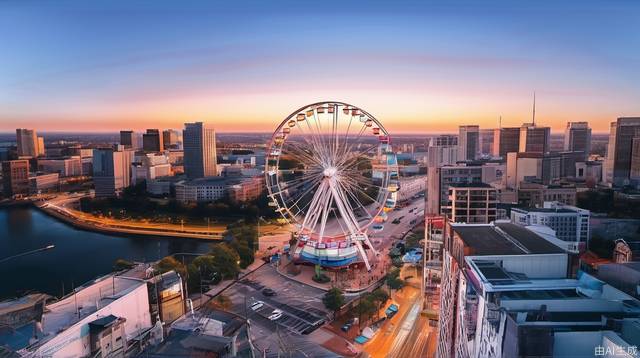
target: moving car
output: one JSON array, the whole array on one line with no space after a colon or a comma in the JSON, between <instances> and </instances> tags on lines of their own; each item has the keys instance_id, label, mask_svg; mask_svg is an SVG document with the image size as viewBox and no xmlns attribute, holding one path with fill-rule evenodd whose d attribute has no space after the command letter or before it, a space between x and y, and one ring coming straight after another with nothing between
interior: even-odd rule
<instances>
[{"instance_id":1,"label":"moving car","mask_svg":"<svg viewBox=\"0 0 640 358\"><path fill-rule=\"evenodd\" d=\"M251 305L251 309L254 311L255 311L263 307L264 306L264 302L260 301L256 301Z\"/></svg>"},{"instance_id":2,"label":"moving car","mask_svg":"<svg viewBox=\"0 0 640 358\"><path fill-rule=\"evenodd\" d=\"M282 317L283 313L280 309L275 309L272 313L268 318L268 319L273 321L277 320Z\"/></svg>"}]
</instances>

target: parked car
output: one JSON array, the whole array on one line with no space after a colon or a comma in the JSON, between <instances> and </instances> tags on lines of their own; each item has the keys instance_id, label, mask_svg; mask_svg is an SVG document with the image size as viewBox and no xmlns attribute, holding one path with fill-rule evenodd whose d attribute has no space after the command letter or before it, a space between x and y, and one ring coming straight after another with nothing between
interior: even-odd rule
<instances>
[{"instance_id":1,"label":"parked car","mask_svg":"<svg viewBox=\"0 0 640 358\"><path fill-rule=\"evenodd\" d=\"M270 297L271 296L275 296L276 294L277 293L273 290L269 288L266 288L262 290L263 295Z\"/></svg>"},{"instance_id":2,"label":"parked car","mask_svg":"<svg viewBox=\"0 0 640 358\"><path fill-rule=\"evenodd\" d=\"M345 323L341 328L342 331L344 332L348 332L352 326L351 324L347 323Z\"/></svg>"},{"instance_id":3,"label":"parked car","mask_svg":"<svg viewBox=\"0 0 640 358\"><path fill-rule=\"evenodd\" d=\"M275 309L272 313L268 318L268 319L273 321L277 320L282 317L283 313L280 309Z\"/></svg>"},{"instance_id":4,"label":"parked car","mask_svg":"<svg viewBox=\"0 0 640 358\"><path fill-rule=\"evenodd\" d=\"M263 307L264 306L264 302L260 301L256 301L251 305L251 309L254 311L255 311Z\"/></svg>"}]
</instances>

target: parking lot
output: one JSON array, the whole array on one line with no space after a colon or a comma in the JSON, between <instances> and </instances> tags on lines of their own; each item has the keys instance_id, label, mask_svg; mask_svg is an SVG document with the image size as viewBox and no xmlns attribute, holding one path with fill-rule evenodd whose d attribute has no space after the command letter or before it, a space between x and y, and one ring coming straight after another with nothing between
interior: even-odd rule
<instances>
[{"instance_id":1,"label":"parking lot","mask_svg":"<svg viewBox=\"0 0 640 358\"><path fill-rule=\"evenodd\" d=\"M243 317L247 317L251 323L251 337L256 347L261 350L265 349L269 352L283 351L283 345L287 345L292 349L304 346L307 354L311 351L313 357L335 357L335 354L320 346L321 341L317 335L323 336L321 330L317 330L328 318L328 313L321 301L324 291L295 282L280 276L272 265L264 265L223 292L224 295L230 298L232 304L229 310ZM268 319L275 308L283 311L282 317L273 321ZM264 302L264 306L254 311L250 305L258 300ZM261 292L266 288L272 289L276 294L270 297Z\"/></svg>"}]
</instances>

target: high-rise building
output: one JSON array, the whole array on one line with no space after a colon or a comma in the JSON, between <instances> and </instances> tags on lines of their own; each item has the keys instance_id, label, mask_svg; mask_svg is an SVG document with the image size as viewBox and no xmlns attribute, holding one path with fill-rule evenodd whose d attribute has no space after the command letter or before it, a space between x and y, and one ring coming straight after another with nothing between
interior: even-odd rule
<instances>
[{"instance_id":1,"label":"high-rise building","mask_svg":"<svg viewBox=\"0 0 640 358\"><path fill-rule=\"evenodd\" d=\"M29 192L29 160L12 160L8 161L2 162L3 186L3 194L8 197L15 195L27 195Z\"/></svg>"},{"instance_id":2,"label":"high-rise building","mask_svg":"<svg viewBox=\"0 0 640 358\"><path fill-rule=\"evenodd\" d=\"M38 156L45 156L46 152L45 148L44 139L43 137L37 137Z\"/></svg>"},{"instance_id":3,"label":"high-rise building","mask_svg":"<svg viewBox=\"0 0 640 358\"><path fill-rule=\"evenodd\" d=\"M499 128L494 130L493 153L492 151L493 156L500 157L506 160L507 153L519 151L520 133L520 127L506 127L504 128Z\"/></svg>"},{"instance_id":4,"label":"high-rise building","mask_svg":"<svg viewBox=\"0 0 640 358\"><path fill-rule=\"evenodd\" d=\"M478 158L478 154L480 150L479 146L480 142L479 133L479 125L466 125L459 127L458 148L458 160L465 161L474 160Z\"/></svg>"},{"instance_id":5,"label":"high-rise building","mask_svg":"<svg viewBox=\"0 0 640 358\"><path fill-rule=\"evenodd\" d=\"M17 153L19 157L36 157L42 153L39 152L40 148L39 141L36 131L31 129L16 129Z\"/></svg>"},{"instance_id":6,"label":"high-rise building","mask_svg":"<svg viewBox=\"0 0 640 358\"><path fill-rule=\"evenodd\" d=\"M482 177L482 166L475 166L458 165L454 166L430 167L428 171L426 198L426 206L425 213L439 215L442 213L441 208L447 206L449 189L450 185L470 183L479 183L483 182Z\"/></svg>"},{"instance_id":7,"label":"high-rise building","mask_svg":"<svg viewBox=\"0 0 640 358\"><path fill-rule=\"evenodd\" d=\"M584 152L584 160L586 160L590 154L591 144L591 130L587 122L568 122L565 130L564 141L564 151L580 151Z\"/></svg>"},{"instance_id":8,"label":"high-rise building","mask_svg":"<svg viewBox=\"0 0 640 358\"><path fill-rule=\"evenodd\" d=\"M497 216L497 205L498 201L496 189L485 183L458 183L449 186L448 199L447 205L442 207L442 211L452 222L467 223L471 224L476 223L481 223L485 224L495 221Z\"/></svg>"},{"instance_id":9,"label":"high-rise building","mask_svg":"<svg viewBox=\"0 0 640 358\"><path fill-rule=\"evenodd\" d=\"M604 171L605 171L604 180L608 183L614 186L622 186L628 184L631 177L631 173L633 154L633 144L634 138L637 138L638 129L640 129L640 117L620 117L616 122L612 122L610 132ZM635 157L640 159L640 154Z\"/></svg>"},{"instance_id":10,"label":"high-rise building","mask_svg":"<svg viewBox=\"0 0 640 358\"><path fill-rule=\"evenodd\" d=\"M538 153L545 153L549 152L550 144L550 127L543 127L537 126L533 123L524 123L520 129L519 152Z\"/></svg>"},{"instance_id":11,"label":"high-rise building","mask_svg":"<svg viewBox=\"0 0 640 358\"><path fill-rule=\"evenodd\" d=\"M163 136L163 141L164 149L178 149L181 141L180 136L181 138L180 132L177 131L172 129L169 129L162 132Z\"/></svg>"},{"instance_id":12,"label":"high-rise building","mask_svg":"<svg viewBox=\"0 0 640 358\"><path fill-rule=\"evenodd\" d=\"M445 165L454 165L458 160L458 154L457 137L453 135L440 135L440 136L432 138L429 143L427 151L427 167L437 167Z\"/></svg>"},{"instance_id":13,"label":"high-rise building","mask_svg":"<svg viewBox=\"0 0 640 358\"><path fill-rule=\"evenodd\" d=\"M116 149L112 148L106 148L94 149L93 154L93 178L95 189L95 193L96 197L109 197L116 196L119 191L129 186L131 182L131 166L134 155L133 151L120 146Z\"/></svg>"},{"instance_id":14,"label":"high-rise building","mask_svg":"<svg viewBox=\"0 0 640 358\"><path fill-rule=\"evenodd\" d=\"M492 155L493 151L494 141L494 129L480 129L479 134L479 151L480 155L484 156L488 156Z\"/></svg>"},{"instance_id":15,"label":"high-rise building","mask_svg":"<svg viewBox=\"0 0 640 358\"><path fill-rule=\"evenodd\" d=\"M147 129L146 133L143 134L143 150L147 152L158 152L164 150L163 137L162 133L157 129Z\"/></svg>"},{"instance_id":16,"label":"high-rise building","mask_svg":"<svg viewBox=\"0 0 640 358\"><path fill-rule=\"evenodd\" d=\"M215 176L217 175L217 163L215 131L213 128L208 128L201 122L185 123L185 128L183 132L184 164L184 171L188 178L192 179Z\"/></svg>"},{"instance_id":17,"label":"high-rise building","mask_svg":"<svg viewBox=\"0 0 640 358\"><path fill-rule=\"evenodd\" d=\"M120 131L120 144L125 147L123 148L130 149L135 149L139 147L137 134L133 131L129 130L122 130L124 131Z\"/></svg>"}]
</instances>

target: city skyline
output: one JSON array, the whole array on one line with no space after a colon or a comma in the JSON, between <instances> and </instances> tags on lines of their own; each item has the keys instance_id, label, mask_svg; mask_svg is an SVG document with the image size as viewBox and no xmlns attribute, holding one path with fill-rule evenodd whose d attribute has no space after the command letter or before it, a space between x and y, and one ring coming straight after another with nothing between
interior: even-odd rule
<instances>
[{"instance_id":1,"label":"city skyline","mask_svg":"<svg viewBox=\"0 0 640 358\"><path fill-rule=\"evenodd\" d=\"M519 5L505 3L440 5L406 2L396 8L380 2L320 8L294 2L229 4L191 3L177 8L168 3L155 3L153 8L122 3L95 4L70 1L55 5L7 3L0 10L0 38L10 50L0 61L0 117L0 133L23 127L47 131L86 131L115 132L121 129L181 128L183 123L201 121L214 125L219 132L259 131L268 132L297 105L324 100L341 100L365 108L384 121L391 133L456 132L459 125L479 124L481 128L496 128L502 115L502 126L511 127L530 121L533 92L537 95L536 120L541 125L550 126L555 134L563 131L568 121L588 121L596 134L608 132L610 122L620 117L637 115L640 90L637 70L639 41L631 20L639 5L628 2L605 4L584 1L579 8L567 4Z\"/></svg>"}]
</instances>

